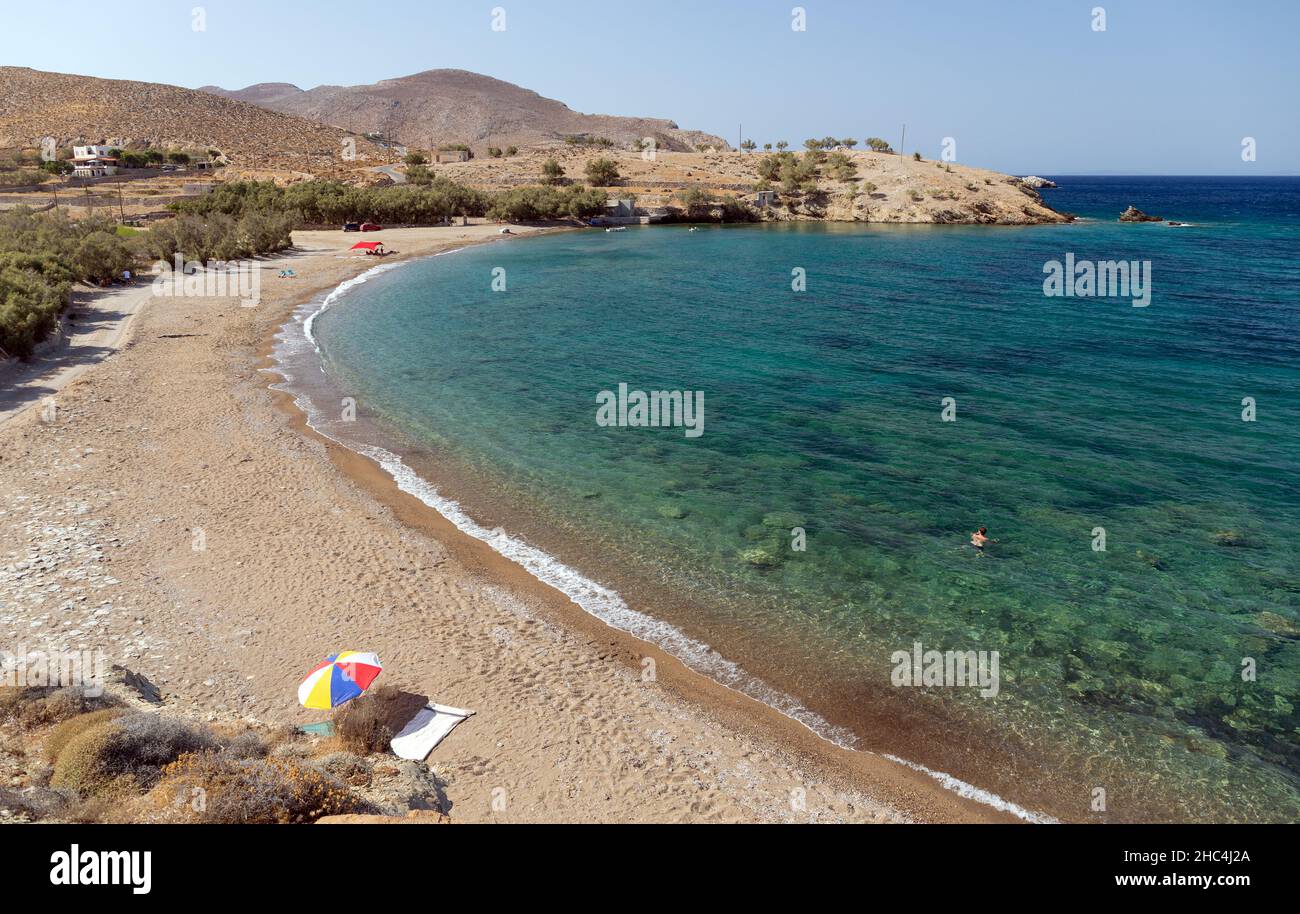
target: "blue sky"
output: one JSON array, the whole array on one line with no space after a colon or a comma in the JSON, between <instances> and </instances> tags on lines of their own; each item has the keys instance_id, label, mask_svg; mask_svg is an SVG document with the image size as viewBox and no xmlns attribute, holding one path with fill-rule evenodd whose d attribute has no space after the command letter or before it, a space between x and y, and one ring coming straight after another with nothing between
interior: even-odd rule
<instances>
[{"instance_id":1,"label":"blue sky","mask_svg":"<svg viewBox=\"0 0 1300 914\"><path fill-rule=\"evenodd\" d=\"M1300 31L1300 0L859 0L647 0L436 0L371 2L332 0L140 0L83 26L28 4L10 6L0 38L0 64L196 87L282 81L303 86L365 83L439 67L464 68L514 82L586 112L665 117L736 140L738 124L758 143L787 139L797 146L808 136L882 136L897 145L903 122L907 124L906 150L937 156L945 136L955 138L958 161L1016 173L1300 174L1300 55L1293 46ZM1242 138L1256 138L1258 161L1241 161ZM794 6L806 9L806 32L791 29ZM1106 31L1093 31L1095 6L1106 10ZM505 31L491 29L494 7L505 9ZM192 29L194 7L206 11L206 31Z\"/></svg>"}]
</instances>

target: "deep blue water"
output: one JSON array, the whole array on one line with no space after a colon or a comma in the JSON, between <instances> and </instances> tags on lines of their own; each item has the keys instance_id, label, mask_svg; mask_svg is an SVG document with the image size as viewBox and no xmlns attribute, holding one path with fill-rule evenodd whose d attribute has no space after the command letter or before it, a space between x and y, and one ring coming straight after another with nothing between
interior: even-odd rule
<instances>
[{"instance_id":1,"label":"deep blue water","mask_svg":"<svg viewBox=\"0 0 1300 914\"><path fill-rule=\"evenodd\" d=\"M315 324L329 376L408 446L469 506L625 595L633 607L671 622L856 736L859 746L921 760L1030 806L1081 819L1300 820L1300 564L1294 544L1300 529L1300 179L1054 177L1062 187L1042 192L1048 204L1085 218L1071 226L1005 227L827 225L646 228L623 233L585 232L489 245L405 266L366 282ZM996 699L962 688L900 689L891 684L892 653L921 641L929 649L998 651L1002 684ZM626 382L631 389L704 391L704 435L691 439L679 428L606 428L596 424L597 394ZM1143 309L1122 298L1045 297L1043 265L1070 253L1080 260L1150 261L1152 301ZM1128 204L1189 226L1121 225L1114 220ZM966 542L981 524L998 541L981 557ZM807 291L791 291L793 269L806 270ZM1104 813L1090 806L1097 786L1108 791ZM508 290L492 291L494 269L503 268ZM1253 398L1257 421L1242 421L1245 398ZM943 422L945 397L955 404L956 421Z\"/></svg>"}]
</instances>

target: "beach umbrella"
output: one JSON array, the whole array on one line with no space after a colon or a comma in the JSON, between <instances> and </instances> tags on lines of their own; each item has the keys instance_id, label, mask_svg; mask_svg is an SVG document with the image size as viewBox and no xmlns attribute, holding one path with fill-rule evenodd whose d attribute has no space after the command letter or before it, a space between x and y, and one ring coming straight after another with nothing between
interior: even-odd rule
<instances>
[{"instance_id":1,"label":"beach umbrella","mask_svg":"<svg viewBox=\"0 0 1300 914\"><path fill-rule=\"evenodd\" d=\"M337 707L363 694L382 671L382 666L376 654L367 652L343 651L329 657L309 673L300 686L298 692L299 701L305 707L326 710Z\"/></svg>"}]
</instances>

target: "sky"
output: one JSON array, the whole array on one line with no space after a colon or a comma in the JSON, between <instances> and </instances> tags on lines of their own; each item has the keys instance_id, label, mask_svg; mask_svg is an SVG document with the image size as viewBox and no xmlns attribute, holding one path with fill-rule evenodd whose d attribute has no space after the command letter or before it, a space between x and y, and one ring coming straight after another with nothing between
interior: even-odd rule
<instances>
[{"instance_id":1,"label":"sky","mask_svg":"<svg viewBox=\"0 0 1300 914\"><path fill-rule=\"evenodd\" d=\"M1300 0L772 0L385 0L369 3L352 0L139 0L104 15L51 18L39 4L3 0L5 29L0 32L0 64L111 78L235 88L261 82L356 85L442 67L471 70L519 84L583 112L671 118L684 128L706 130L736 144L739 132L761 144L786 139L797 149L807 137L883 137L898 147L906 123L906 151L937 158L949 137L959 162L1019 174L1300 174ZM1243 140L1254 138L1255 162L1242 161Z\"/></svg>"}]
</instances>

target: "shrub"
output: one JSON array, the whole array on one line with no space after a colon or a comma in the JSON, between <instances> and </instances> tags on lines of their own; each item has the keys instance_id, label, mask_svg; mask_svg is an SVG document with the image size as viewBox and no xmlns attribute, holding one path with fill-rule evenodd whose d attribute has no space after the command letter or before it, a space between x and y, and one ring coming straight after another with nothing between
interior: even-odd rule
<instances>
[{"instance_id":1,"label":"shrub","mask_svg":"<svg viewBox=\"0 0 1300 914\"><path fill-rule=\"evenodd\" d=\"M221 751L222 755L231 759L252 759L265 758L268 754L271 747L268 741L256 730L246 729L223 741Z\"/></svg>"},{"instance_id":2,"label":"shrub","mask_svg":"<svg viewBox=\"0 0 1300 914\"><path fill-rule=\"evenodd\" d=\"M344 784L313 769L289 760L239 759L211 751L183 755L165 767L154 797L184 809L187 816L209 824L293 824L310 823L323 816L360 812L365 806Z\"/></svg>"},{"instance_id":3,"label":"shrub","mask_svg":"<svg viewBox=\"0 0 1300 914\"><path fill-rule=\"evenodd\" d=\"M111 231L104 230L91 232L83 237L73 258L73 264L79 276L88 281L101 284L114 281L136 262L134 255L121 241L115 230Z\"/></svg>"},{"instance_id":4,"label":"shrub","mask_svg":"<svg viewBox=\"0 0 1300 914\"><path fill-rule=\"evenodd\" d=\"M787 161L786 154L764 156L759 162L757 168L758 173L761 178L768 181L774 181L779 179L782 166Z\"/></svg>"},{"instance_id":5,"label":"shrub","mask_svg":"<svg viewBox=\"0 0 1300 914\"><path fill-rule=\"evenodd\" d=\"M151 787L161 777L161 768L185 754L204 751L214 746L211 736L182 722L150 713L134 713L92 726L71 738L60 752L51 781L52 786L72 790L83 795L97 796L139 791Z\"/></svg>"},{"instance_id":6,"label":"shrub","mask_svg":"<svg viewBox=\"0 0 1300 914\"><path fill-rule=\"evenodd\" d=\"M37 344L52 332L57 325L58 315L68 300L71 288L71 271L55 258L47 256L8 253L0 255L0 348L12 356L25 357L31 354Z\"/></svg>"},{"instance_id":7,"label":"shrub","mask_svg":"<svg viewBox=\"0 0 1300 914\"><path fill-rule=\"evenodd\" d=\"M425 166L428 162L427 157L416 151L411 151L406 154L403 161L407 166Z\"/></svg>"},{"instance_id":8,"label":"shrub","mask_svg":"<svg viewBox=\"0 0 1300 914\"><path fill-rule=\"evenodd\" d=\"M552 219L567 217L586 218L603 212L607 199L604 191L577 185L562 189L554 187L529 187L512 189L498 194L487 212L491 218L518 222Z\"/></svg>"},{"instance_id":9,"label":"shrub","mask_svg":"<svg viewBox=\"0 0 1300 914\"><path fill-rule=\"evenodd\" d=\"M57 315L67 301L72 283L79 281L99 282L114 278L135 262L133 248L116 234L114 224L105 219L86 219L73 222L61 213L36 213L24 206L0 214L0 346L11 355L24 356L57 326Z\"/></svg>"},{"instance_id":10,"label":"shrub","mask_svg":"<svg viewBox=\"0 0 1300 914\"><path fill-rule=\"evenodd\" d=\"M551 185L558 185L563 183L565 178L565 170L555 158L548 158L544 163L542 169L542 179L544 184Z\"/></svg>"},{"instance_id":11,"label":"shrub","mask_svg":"<svg viewBox=\"0 0 1300 914\"><path fill-rule=\"evenodd\" d=\"M835 180L846 181L854 180L857 173L857 167L851 158L841 152L833 152L827 160L831 175Z\"/></svg>"},{"instance_id":12,"label":"shrub","mask_svg":"<svg viewBox=\"0 0 1300 914\"><path fill-rule=\"evenodd\" d=\"M61 752L72 739L91 728L125 715L129 711L120 707L111 707L74 716L57 725L46 738L44 746L44 756L50 764L56 763Z\"/></svg>"},{"instance_id":13,"label":"shrub","mask_svg":"<svg viewBox=\"0 0 1300 914\"><path fill-rule=\"evenodd\" d=\"M0 720L9 720L25 728L35 728L61 722L85 713L116 704L116 699L106 695L89 696L83 687L77 686L62 687L56 684L51 686L0 687Z\"/></svg>"},{"instance_id":14,"label":"shrub","mask_svg":"<svg viewBox=\"0 0 1300 914\"><path fill-rule=\"evenodd\" d=\"M402 715L394 712L406 702L400 690L390 686L383 686L371 690L365 695L336 709L333 715L336 736L349 751L361 754L387 751L391 740L402 724L395 719Z\"/></svg>"},{"instance_id":15,"label":"shrub","mask_svg":"<svg viewBox=\"0 0 1300 914\"><path fill-rule=\"evenodd\" d=\"M612 160L607 158L599 158L588 162L585 167L585 173L590 184L596 187L611 186L619 182L620 176L616 163Z\"/></svg>"}]
</instances>

